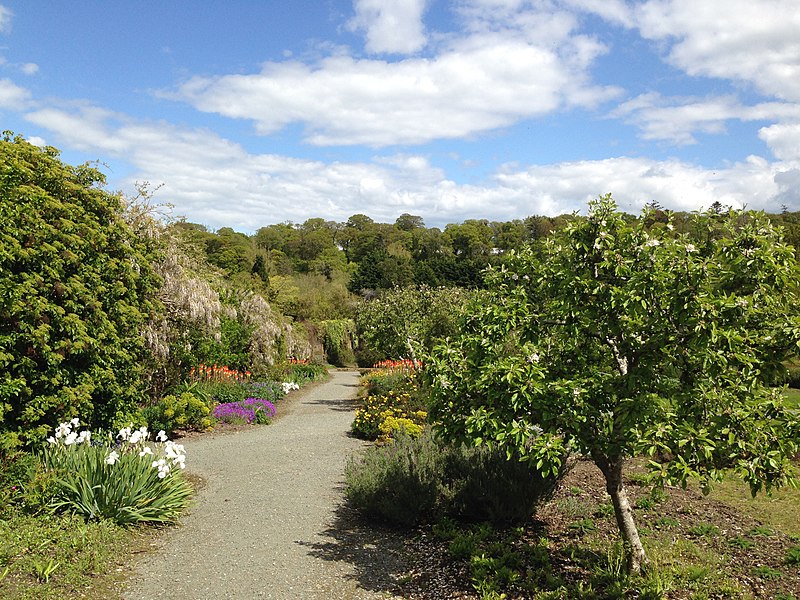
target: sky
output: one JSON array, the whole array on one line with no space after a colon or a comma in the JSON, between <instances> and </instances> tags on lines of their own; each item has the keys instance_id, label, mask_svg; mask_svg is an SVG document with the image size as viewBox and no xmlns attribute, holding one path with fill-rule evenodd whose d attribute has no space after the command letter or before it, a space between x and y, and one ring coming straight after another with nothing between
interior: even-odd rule
<instances>
[{"instance_id":1,"label":"sky","mask_svg":"<svg viewBox=\"0 0 800 600\"><path fill-rule=\"evenodd\" d=\"M422 217L429 228L472 219L507 220L585 211L589 200L611 192L622 209L637 214L650 201L670 210L700 211L713 203L775 212L800 210L800 0L225 0L126 0L0 0L0 125L38 145L56 146L70 165L99 160L110 190L135 195L138 183L148 182L156 203L172 205L170 215L207 226L251 233L265 225L319 218L341 222L358 213L389 224L404 212Z\"/></svg>"}]
</instances>

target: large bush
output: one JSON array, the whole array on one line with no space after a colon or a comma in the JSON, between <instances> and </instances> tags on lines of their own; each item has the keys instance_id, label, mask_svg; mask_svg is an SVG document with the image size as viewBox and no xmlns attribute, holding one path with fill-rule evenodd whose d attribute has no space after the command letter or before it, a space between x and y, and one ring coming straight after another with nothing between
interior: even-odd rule
<instances>
[{"instance_id":1,"label":"large bush","mask_svg":"<svg viewBox=\"0 0 800 600\"><path fill-rule=\"evenodd\" d=\"M78 415L92 426L109 427L133 411L142 396L140 370L143 346L140 330L155 306L153 298L159 280L152 271L146 243L132 234L124 219L122 199L101 189L104 178L100 172L87 166L73 167L60 162L55 148L42 149L6 132L0 143L0 363L0 449L40 440L55 424Z\"/></svg>"}]
</instances>

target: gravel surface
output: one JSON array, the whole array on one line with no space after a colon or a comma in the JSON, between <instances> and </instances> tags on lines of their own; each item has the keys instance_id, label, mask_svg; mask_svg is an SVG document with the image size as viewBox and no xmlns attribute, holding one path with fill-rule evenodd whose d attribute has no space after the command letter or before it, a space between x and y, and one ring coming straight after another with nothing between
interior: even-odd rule
<instances>
[{"instance_id":1,"label":"gravel surface","mask_svg":"<svg viewBox=\"0 0 800 600\"><path fill-rule=\"evenodd\" d=\"M126 600L175 599L358 599L391 598L395 574L402 572L402 546L387 533L384 537L359 526L342 504L343 471L347 456L361 449L364 443L347 435L353 415L353 403L358 387L358 372L336 370L328 381L291 394L278 408L282 416L271 425L245 429L237 432L205 435L183 440L187 451L187 470L205 482L190 513L182 521L181 526L163 536L159 549L140 560L123 596Z\"/></svg>"}]
</instances>

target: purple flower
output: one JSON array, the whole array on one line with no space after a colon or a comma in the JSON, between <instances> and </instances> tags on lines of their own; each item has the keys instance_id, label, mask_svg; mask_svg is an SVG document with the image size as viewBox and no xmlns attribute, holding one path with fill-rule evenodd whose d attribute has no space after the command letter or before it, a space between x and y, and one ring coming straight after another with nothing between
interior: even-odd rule
<instances>
[{"instance_id":1,"label":"purple flower","mask_svg":"<svg viewBox=\"0 0 800 600\"><path fill-rule=\"evenodd\" d=\"M243 401L219 404L213 409L212 413L213 417L220 421L227 422L238 422L253 423L254 421L265 422L257 418L257 413L263 413L268 418L274 417L276 413L275 406L267 400L259 398L248 398Z\"/></svg>"}]
</instances>

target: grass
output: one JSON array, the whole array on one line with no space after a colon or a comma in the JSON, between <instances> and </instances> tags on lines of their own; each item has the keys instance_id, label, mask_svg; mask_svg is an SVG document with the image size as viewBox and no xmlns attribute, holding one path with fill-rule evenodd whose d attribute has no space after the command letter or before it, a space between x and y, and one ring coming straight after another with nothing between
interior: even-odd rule
<instances>
[{"instance_id":1,"label":"grass","mask_svg":"<svg viewBox=\"0 0 800 600\"><path fill-rule=\"evenodd\" d=\"M142 529L125 529L106 521L86 523L80 516L48 514L30 515L14 509L8 509L0 520L0 597L9 600L41 600L86 597L101 598L118 596L120 584L126 573L125 565L133 554L146 546L147 540Z\"/></svg>"},{"instance_id":2,"label":"grass","mask_svg":"<svg viewBox=\"0 0 800 600\"><path fill-rule=\"evenodd\" d=\"M800 409L800 389L793 388L789 388L785 390L784 395L786 402L787 406L792 407L790 408Z\"/></svg>"},{"instance_id":3,"label":"grass","mask_svg":"<svg viewBox=\"0 0 800 600\"><path fill-rule=\"evenodd\" d=\"M800 489L786 488L775 490L770 494L760 494L754 498L750 494L749 487L739 479L730 477L713 487L710 497L726 504L748 515L761 521L766 525L789 534L800 533Z\"/></svg>"}]
</instances>

